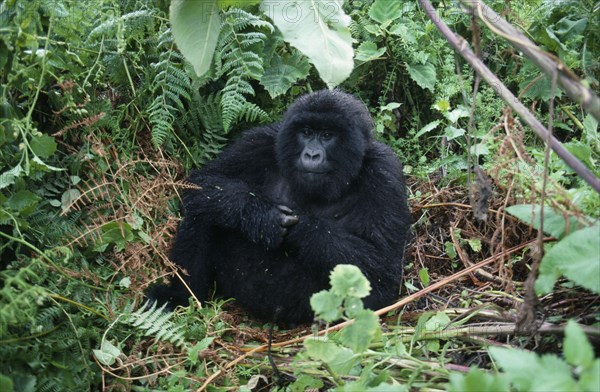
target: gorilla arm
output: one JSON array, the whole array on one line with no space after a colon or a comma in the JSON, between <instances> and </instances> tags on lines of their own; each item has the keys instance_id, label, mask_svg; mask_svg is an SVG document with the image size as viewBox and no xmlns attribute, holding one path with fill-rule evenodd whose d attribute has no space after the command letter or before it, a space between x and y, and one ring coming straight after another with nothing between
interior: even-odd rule
<instances>
[{"instance_id":1,"label":"gorilla arm","mask_svg":"<svg viewBox=\"0 0 600 392\"><path fill-rule=\"evenodd\" d=\"M304 263L303 268L321 276L327 276L335 264L346 263L357 265L371 282L372 293L366 300L366 305L374 309L388 304L397 298L402 272L402 263L404 248L408 239L411 220L407 206L401 165L395 157L385 156L380 165L373 166L373 159L363 169L364 176L359 188L357 202L347 206L348 213L336 219L311 215L301 215L297 224L290 231L284 243L295 251L297 255L296 259ZM348 202L349 198L342 198L338 203Z\"/></svg>"},{"instance_id":2,"label":"gorilla arm","mask_svg":"<svg viewBox=\"0 0 600 392\"><path fill-rule=\"evenodd\" d=\"M388 302L397 296L398 288L402 273L402 257L405 243L399 239L392 239L394 232L382 233L388 229L381 228L373 229L379 231L368 236L359 234L355 230L330 219L306 216L300 216L299 221L290 231L285 240L284 244L290 244L297 253L296 259L301 260L305 269L321 276L327 276L336 264L353 264L359 267L372 284L373 294L384 302Z\"/></svg>"},{"instance_id":3,"label":"gorilla arm","mask_svg":"<svg viewBox=\"0 0 600 392\"><path fill-rule=\"evenodd\" d=\"M183 196L184 213L185 219L201 220L219 228L241 231L250 241L263 244L268 248L274 248L280 244L287 232L287 227L296 223L297 219L288 207L272 204L261 192L267 174L277 170L273 147L276 130L272 127L263 127L246 132L241 139L221 153L218 158L210 162L200 170L193 172L189 180L200 188L186 191Z\"/></svg>"}]
</instances>

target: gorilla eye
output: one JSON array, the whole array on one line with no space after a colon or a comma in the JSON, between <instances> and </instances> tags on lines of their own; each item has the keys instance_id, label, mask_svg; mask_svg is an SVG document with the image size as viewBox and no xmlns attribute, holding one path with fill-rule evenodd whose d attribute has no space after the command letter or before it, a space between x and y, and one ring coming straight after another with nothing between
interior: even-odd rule
<instances>
[{"instance_id":1,"label":"gorilla eye","mask_svg":"<svg viewBox=\"0 0 600 392\"><path fill-rule=\"evenodd\" d=\"M333 133L331 132L325 132L324 134L323 132L322 138L325 140L329 140L333 138Z\"/></svg>"},{"instance_id":2,"label":"gorilla eye","mask_svg":"<svg viewBox=\"0 0 600 392\"><path fill-rule=\"evenodd\" d=\"M309 128L303 128L301 131L301 132L304 136L309 137L313 135L313 131Z\"/></svg>"}]
</instances>

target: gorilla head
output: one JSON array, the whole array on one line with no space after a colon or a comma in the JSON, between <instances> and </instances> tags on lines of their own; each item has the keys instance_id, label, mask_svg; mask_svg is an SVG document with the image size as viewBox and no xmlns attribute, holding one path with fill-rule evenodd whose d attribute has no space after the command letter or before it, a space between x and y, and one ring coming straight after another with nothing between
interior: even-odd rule
<instances>
[{"instance_id":1,"label":"gorilla head","mask_svg":"<svg viewBox=\"0 0 600 392\"><path fill-rule=\"evenodd\" d=\"M357 98L338 90L324 90L302 96L291 105L285 114L276 141L277 161L282 174L290 183L294 194L301 194L308 199L319 199L330 201L340 198L359 173L367 147L372 141L371 131L373 124L367 108Z\"/></svg>"}]
</instances>

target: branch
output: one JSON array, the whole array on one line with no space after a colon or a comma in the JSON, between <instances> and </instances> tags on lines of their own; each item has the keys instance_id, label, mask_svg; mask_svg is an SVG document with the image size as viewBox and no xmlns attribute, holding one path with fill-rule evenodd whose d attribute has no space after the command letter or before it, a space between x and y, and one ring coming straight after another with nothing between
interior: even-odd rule
<instances>
[{"instance_id":1,"label":"branch","mask_svg":"<svg viewBox=\"0 0 600 392\"><path fill-rule=\"evenodd\" d=\"M467 7L495 33L505 38L514 47L521 52L541 69L547 76L552 77L553 73L557 75L557 82L564 90L570 98L582 105L582 107L600 123L600 98L588 87L582 84L580 78L571 70L557 57L544 51L535 44L519 30L499 15L481 0L460 0L461 4Z\"/></svg>"},{"instance_id":2,"label":"branch","mask_svg":"<svg viewBox=\"0 0 600 392\"><path fill-rule=\"evenodd\" d=\"M532 129L543 141L547 140L552 150L570 167L597 192L600 194L600 180L581 162L562 145L554 136L550 135L547 129L537 119L512 93L488 67L473 53L465 39L451 31L449 27L444 23L436 12L434 8L428 0L418 0L422 8L440 32L452 46L473 68L498 94Z\"/></svg>"}]
</instances>

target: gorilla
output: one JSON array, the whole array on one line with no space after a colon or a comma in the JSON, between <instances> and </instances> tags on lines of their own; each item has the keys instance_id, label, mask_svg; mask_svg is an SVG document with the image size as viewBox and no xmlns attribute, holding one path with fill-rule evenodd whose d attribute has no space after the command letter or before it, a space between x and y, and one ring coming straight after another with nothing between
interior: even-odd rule
<instances>
[{"instance_id":1,"label":"gorilla","mask_svg":"<svg viewBox=\"0 0 600 392\"><path fill-rule=\"evenodd\" d=\"M299 97L287 110L281 122L245 131L239 140L202 168L191 173L188 180L198 187L183 192L183 219L178 228L171 255L172 261L188 272L183 279L201 302L208 299L213 287L217 296L236 299L238 304L259 319L291 325L310 322L314 316L309 301L312 294L328 288L330 272L336 264L355 264L371 282L372 292L365 300L365 306L375 310L397 300L402 275L404 248L409 238L411 219L408 207L402 165L390 148L374 140L372 133L373 123L366 107L356 98L339 90L324 90ZM187 304L188 292L177 279L168 286L155 287L150 297L173 306Z\"/></svg>"}]
</instances>

